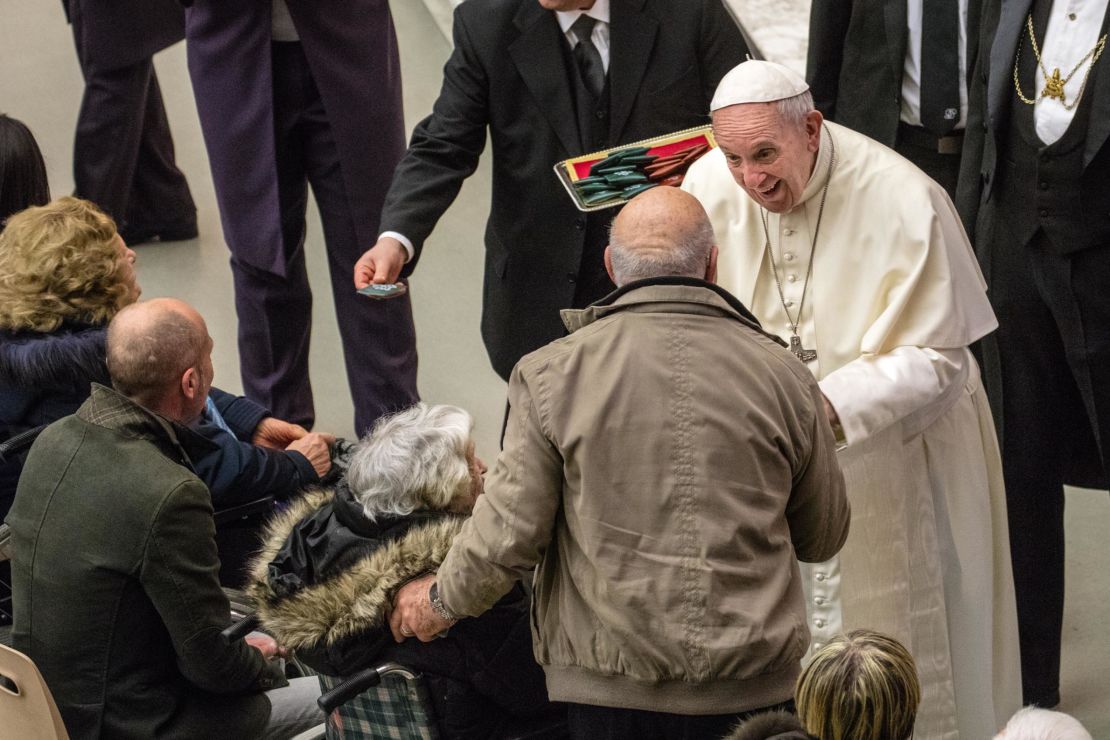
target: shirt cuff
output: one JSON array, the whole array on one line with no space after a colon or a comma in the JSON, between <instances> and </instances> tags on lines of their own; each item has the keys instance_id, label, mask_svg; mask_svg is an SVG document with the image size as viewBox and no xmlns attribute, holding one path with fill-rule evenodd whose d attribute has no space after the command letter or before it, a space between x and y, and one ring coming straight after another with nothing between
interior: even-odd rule
<instances>
[{"instance_id":1,"label":"shirt cuff","mask_svg":"<svg viewBox=\"0 0 1110 740\"><path fill-rule=\"evenodd\" d=\"M405 236L397 232L391 231L385 231L380 234L379 239L386 237L390 237L395 239L400 242L405 249L407 254L406 263L411 261L413 259L415 251L413 243Z\"/></svg>"}]
</instances>

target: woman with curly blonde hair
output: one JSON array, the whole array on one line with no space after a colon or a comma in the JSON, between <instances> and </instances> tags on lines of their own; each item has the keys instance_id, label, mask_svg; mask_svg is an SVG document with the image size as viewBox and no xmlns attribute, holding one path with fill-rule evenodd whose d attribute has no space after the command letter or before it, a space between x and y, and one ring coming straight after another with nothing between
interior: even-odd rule
<instances>
[{"instance_id":1,"label":"woman with curly blonde hair","mask_svg":"<svg viewBox=\"0 0 1110 740\"><path fill-rule=\"evenodd\" d=\"M7 332L53 332L65 324L102 325L125 306L137 301L139 294L134 268L135 253L125 245L112 220L89 202L71 197L62 197L44 206L29 208L10 217L0 235L0 327Z\"/></svg>"},{"instance_id":2,"label":"woman with curly blonde hair","mask_svg":"<svg viewBox=\"0 0 1110 740\"><path fill-rule=\"evenodd\" d=\"M824 740L906 740L911 737L920 700L920 685L914 660L906 648L898 641L874 631L857 630L835 638L817 652L797 681L795 696L798 716L807 733Z\"/></svg>"},{"instance_id":3,"label":"woman with curly blonde hair","mask_svg":"<svg viewBox=\"0 0 1110 740\"><path fill-rule=\"evenodd\" d=\"M140 293L134 270L135 254L120 239L113 221L89 202L65 196L43 206L27 208L10 216L0 234L0 442L74 412L89 394L91 382L109 383L104 357L104 331L109 320L125 306L136 301ZM11 504L23 459L15 458L0 463L0 518L6 513Z\"/></svg>"},{"instance_id":4,"label":"woman with curly blonde hair","mask_svg":"<svg viewBox=\"0 0 1110 740\"><path fill-rule=\"evenodd\" d=\"M0 442L74 413L90 394L92 382L110 385L105 358L105 336L109 321L123 308L139 299L140 291L134 268L135 253L127 247L111 219L88 201L63 196L45 206L28 208L11 216L0 236ZM191 460L194 471L209 486L216 508L267 497L286 498L305 485L317 483L330 467L328 435L312 434L301 428L273 418L267 408L213 387L204 416L190 427L195 434L179 438ZM23 460L18 457L0 462L0 520L6 514L14 495ZM225 556L223 561L231 567L234 558Z\"/></svg>"}]
</instances>

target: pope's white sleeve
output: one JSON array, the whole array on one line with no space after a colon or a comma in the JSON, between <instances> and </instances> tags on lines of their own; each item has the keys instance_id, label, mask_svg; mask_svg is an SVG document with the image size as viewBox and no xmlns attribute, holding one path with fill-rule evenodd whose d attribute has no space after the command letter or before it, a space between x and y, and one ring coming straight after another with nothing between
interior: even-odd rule
<instances>
[{"instance_id":1,"label":"pope's white sleeve","mask_svg":"<svg viewBox=\"0 0 1110 740\"><path fill-rule=\"evenodd\" d=\"M965 348L938 350L908 346L902 346L882 355L865 355L845 365L819 381L820 388L837 412L848 444L853 444L884 429L945 396L952 384L965 382L969 354Z\"/></svg>"}]
</instances>

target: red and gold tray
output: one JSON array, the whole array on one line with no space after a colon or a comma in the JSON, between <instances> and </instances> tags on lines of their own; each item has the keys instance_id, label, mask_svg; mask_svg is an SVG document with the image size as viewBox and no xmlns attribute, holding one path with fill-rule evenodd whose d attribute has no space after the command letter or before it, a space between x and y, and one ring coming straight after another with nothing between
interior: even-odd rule
<instances>
[{"instance_id":1,"label":"red and gold tray","mask_svg":"<svg viewBox=\"0 0 1110 740\"><path fill-rule=\"evenodd\" d=\"M709 126L681 131L572 158L557 163L554 168L556 175L580 211L589 212L611 208L625 203L637 194L653 185L679 185L689 166L717 145Z\"/></svg>"}]
</instances>

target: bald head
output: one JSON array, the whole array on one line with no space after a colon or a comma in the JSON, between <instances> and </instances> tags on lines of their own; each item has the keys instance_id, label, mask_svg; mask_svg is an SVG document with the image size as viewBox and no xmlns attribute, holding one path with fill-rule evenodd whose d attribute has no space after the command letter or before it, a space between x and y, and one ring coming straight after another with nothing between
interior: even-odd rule
<instances>
[{"instance_id":1,"label":"bald head","mask_svg":"<svg viewBox=\"0 0 1110 740\"><path fill-rule=\"evenodd\" d=\"M121 310L110 323L107 339L107 363L113 386L120 392L143 406L183 422L191 422L201 411L212 379L211 358L211 342L204 320L195 309L180 300L164 298L133 304Z\"/></svg>"},{"instance_id":2,"label":"bald head","mask_svg":"<svg viewBox=\"0 0 1110 740\"><path fill-rule=\"evenodd\" d=\"M620 286L632 281L667 276L679 276L714 280L716 251L712 227L702 206L692 195L673 187L657 187L646 191L632 199L614 220L610 232L610 244L606 252L606 264L614 283Z\"/></svg>"}]
</instances>

